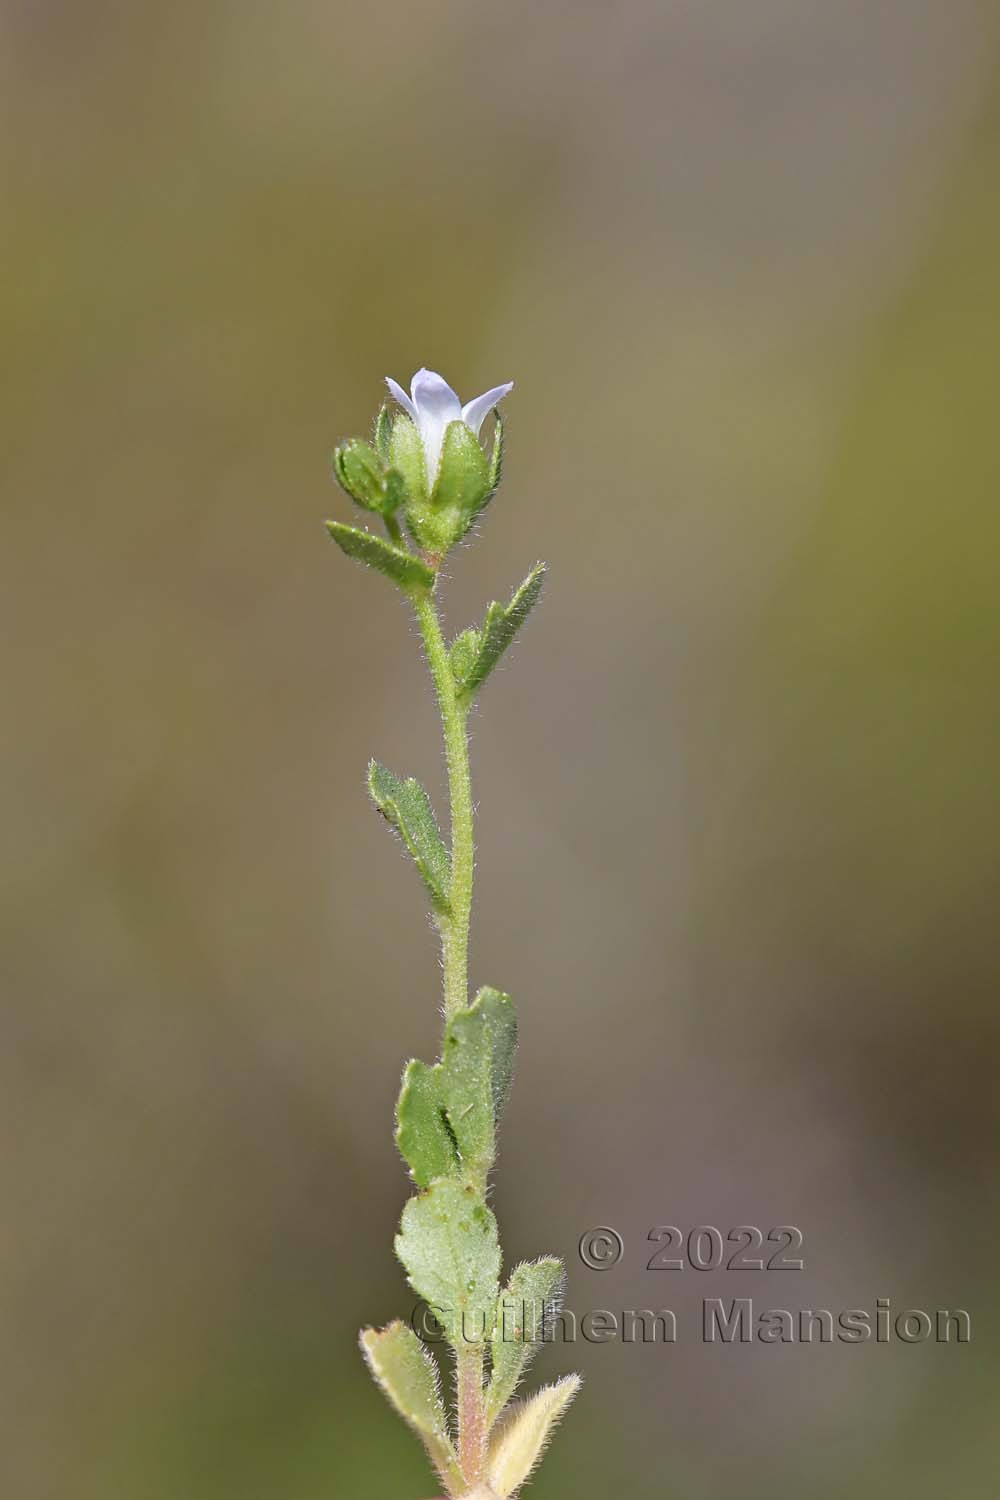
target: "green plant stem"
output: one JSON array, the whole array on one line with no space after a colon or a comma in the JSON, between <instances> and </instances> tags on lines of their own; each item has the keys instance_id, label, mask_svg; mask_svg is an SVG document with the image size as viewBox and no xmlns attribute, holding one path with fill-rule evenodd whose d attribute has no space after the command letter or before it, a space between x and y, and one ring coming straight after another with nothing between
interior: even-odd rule
<instances>
[{"instance_id":1,"label":"green plant stem","mask_svg":"<svg viewBox=\"0 0 1000 1500\"><path fill-rule=\"evenodd\" d=\"M474 820L468 751L467 712L459 700L433 596L430 592L420 592L414 595L414 605L439 703L443 729L449 788L451 828L451 879L449 915L439 918L443 952L445 1016L447 1020L468 1004L468 947L474 872Z\"/></svg>"},{"instance_id":2,"label":"green plant stem","mask_svg":"<svg viewBox=\"0 0 1000 1500\"><path fill-rule=\"evenodd\" d=\"M468 751L467 712L459 700L433 595L428 591L415 594L414 605L438 699L442 721L448 778L451 826L451 877L449 914L437 918L442 940L445 1015L448 1020L468 1003L468 946L474 874L474 819ZM487 1427L483 1389L484 1355L482 1345L469 1343L457 1350L458 1462L470 1490L481 1480L484 1465Z\"/></svg>"}]
</instances>

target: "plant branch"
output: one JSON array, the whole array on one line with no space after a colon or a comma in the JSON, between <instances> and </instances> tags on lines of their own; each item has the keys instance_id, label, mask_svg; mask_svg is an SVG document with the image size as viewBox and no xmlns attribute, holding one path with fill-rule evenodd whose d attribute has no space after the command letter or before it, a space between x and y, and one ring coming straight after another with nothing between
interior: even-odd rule
<instances>
[{"instance_id":1,"label":"plant branch","mask_svg":"<svg viewBox=\"0 0 1000 1500\"><path fill-rule=\"evenodd\" d=\"M474 821L467 739L467 709L460 703L433 595L428 590L414 593L414 605L441 712L449 788L451 829L450 914L437 918L442 940L445 1019L449 1019L468 1004L468 948L474 873Z\"/></svg>"},{"instance_id":2,"label":"plant branch","mask_svg":"<svg viewBox=\"0 0 1000 1500\"><path fill-rule=\"evenodd\" d=\"M444 977L444 1006L446 1021L468 1004L468 947L474 872L474 821L467 737L467 709L461 704L433 596L429 590L414 594L414 604L441 713L448 776L451 828L451 875L449 911L437 919L441 934ZM480 1480L485 1459L486 1421L483 1387L483 1345L469 1342L457 1351L458 1461L467 1485L474 1486Z\"/></svg>"}]
</instances>

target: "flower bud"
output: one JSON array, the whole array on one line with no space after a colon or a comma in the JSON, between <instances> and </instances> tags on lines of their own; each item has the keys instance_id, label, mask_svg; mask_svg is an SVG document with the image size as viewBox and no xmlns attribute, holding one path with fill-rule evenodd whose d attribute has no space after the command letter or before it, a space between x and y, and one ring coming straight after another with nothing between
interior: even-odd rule
<instances>
[{"instance_id":1,"label":"flower bud","mask_svg":"<svg viewBox=\"0 0 1000 1500\"><path fill-rule=\"evenodd\" d=\"M404 501L405 487L400 475L387 468L373 447L362 439L352 439L336 448L333 457L333 468L335 476L341 486L361 507L385 515L391 514Z\"/></svg>"}]
</instances>

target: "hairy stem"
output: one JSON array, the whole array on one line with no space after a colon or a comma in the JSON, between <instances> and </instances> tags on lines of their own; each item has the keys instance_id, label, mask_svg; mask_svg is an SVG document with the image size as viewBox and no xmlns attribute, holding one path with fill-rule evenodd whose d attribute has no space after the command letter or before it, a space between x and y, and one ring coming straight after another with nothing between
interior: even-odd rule
<instances>
[{"instance_id":1,"label":"hairy stem","mask_svg":"<svg viewBox=\"0 0 1000 1500\"><path fill-rule=\"evenodd\" d=\"M451 875L450 914L439 919L443 953L445 1014L448 1019L468 1003L468 947L474 872L474 819L470 777L466 720L468 715L459 701L433 596L429 592L415 595L414 605L441 711L449 788L451 827Z\"/></svg>"},{"instance_id":2,"label":"hairy stem","mask_svg":"<svg viewBox=\"0 0 1000 1500\"><path fill-rule=\"evenodd\" d=\"M468 1004L468 946L474 874L474 821L467 739L467 713L459 701L437 610L431 593L420 593L413 600L441 712L448 776L451 824L451 878L449 915L439 918L443 956L445 1017L449 1018ZM458 1462L467 1485L474 1486L483 1474L487 1426L483 1390L483 1345L468 1343L457 1352Z\"/></svg>"},{"instance_id":3,"label":"hairy stem","mask_svg":"<svg viewBox=\"0 0 1000 1500\"><path fill-rule=\"evenodd\" d=\"M483 1376L484 1356L482 1344L468 1344L459 1351L457 1368L458 1448L459 1463L466 1485L475 1486L482 1479L486 1454L487 1425L483 1397Z\"/></svg>"}]
</instances>

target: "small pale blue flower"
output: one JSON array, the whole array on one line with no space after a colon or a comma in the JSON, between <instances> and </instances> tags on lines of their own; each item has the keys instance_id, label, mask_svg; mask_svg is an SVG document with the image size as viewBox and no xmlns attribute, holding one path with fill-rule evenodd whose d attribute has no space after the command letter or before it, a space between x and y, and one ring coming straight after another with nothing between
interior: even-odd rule
<instances>
[{"instance_id":1,"label":"small pale blue flower","mask_svg":"<svg viewBox=\"0 0 1000 1500\"><path fill-rule=\"evenodd\" d=\"M457 394L439 374L422 367L413 377L409 396L392 377L386 377L386 383L393 397L412 418L417 426L424 452L428 485L432 490L437 476L446 429L452 422L463 421L477 439L487 414L514 388L512 381L489 390L463 406Z\"/></svg>"}]
</instances>

